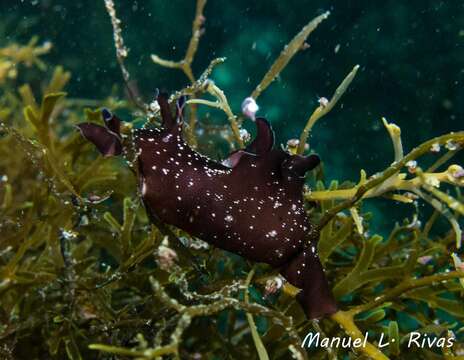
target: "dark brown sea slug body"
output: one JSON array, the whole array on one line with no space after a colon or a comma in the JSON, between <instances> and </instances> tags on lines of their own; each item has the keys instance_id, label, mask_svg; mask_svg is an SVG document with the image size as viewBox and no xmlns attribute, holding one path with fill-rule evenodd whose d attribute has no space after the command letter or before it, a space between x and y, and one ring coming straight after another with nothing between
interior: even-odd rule
<instances>
[{"instance_id":1,"label":"dark brown sea slug body","mask_svg":"<svg viewBox=\"0 0 464 360\"><path fill-rule=\"evenodd\" d=\"M307 236L313 229L303 207L302 191L305 173L319 164L319 158L315 155L306 156L292 155L280 149L273 149L274 138L269 123L263 118L256 118L257 137L246 149L235 151L222 164L209 159L191 149L182 136L182 105L178 103L176 117L172 116L166 96L160 95L158 99L163 121L162 129L139 129L134 132L135 149L138 153L139 185L145 207L150 214L195 236L222 249L238 254L252 261L263 262L280 269L280 273L293 285L303 290L297 296L308 318L318 318L336 311L335 303L316 252L317 244L308 242ZM84 136L96 145L104 155L118 155L121 150L118 119L107 112L103 112L106 128L93 124L83 124L79 126Z\"/></svg>"}]
</instances>

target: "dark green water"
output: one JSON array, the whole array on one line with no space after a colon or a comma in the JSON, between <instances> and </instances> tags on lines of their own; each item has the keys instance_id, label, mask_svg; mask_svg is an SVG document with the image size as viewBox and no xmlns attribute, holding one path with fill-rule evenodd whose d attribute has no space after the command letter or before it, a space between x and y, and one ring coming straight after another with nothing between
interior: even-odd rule
<instances>
[{"instance_id":1,"label":"dark green water","mask_svg":"<svg viewBox=\"0 0 464 360\"><path fill-rule=\"evenodd\" d=\"M460 1L323 1L274 0L260 1L210 1L205 8L205 30L193 67L197 76L214 57L225 56L229 59L214 72L213 78L226 93L237 113L241 102L254 88L283 47L310 19L328 9L332 15L309 37L310 48L295 57L279 78L259 99L260 113L272 122L279 143L298 136L308 116L317 105L318 96L330 97L337 85L355 64L362 65L358 75L339 105L314 128L311 144L324 160L328 179L357 180L360 167L371 173L384 169L392 160L393 154L389 138L379 119L383 116L402 127L405 152L428 138L462 128L464 90L462 84L464 73L464 3ZM108 96L115 84L121 88L122 80L114 56L111 26L102 1L88 0L65 1L43 0L2 0L0 7L0 46L12 41L27 42L34 34L55 44L52 53L45 58L51 64L61 64L74 74L67 90L71 97L97 99ZM150 54L155 53L164 58L177 60L182 58L191 33L191 23L194 12L194 1L178 0L123 1L116 1L118 13L123 22L124 36L130 51L128 66L145 99L150 99L156 87L174 90L187 85L187 79L179 71L162 68L150 61ZM378 222L379 230L387 230L398 217L411 213L408 207L395 205L395 212L389 211L391 204L378 200L369 205L388 215Z\"/></svg>"}]
</instances>

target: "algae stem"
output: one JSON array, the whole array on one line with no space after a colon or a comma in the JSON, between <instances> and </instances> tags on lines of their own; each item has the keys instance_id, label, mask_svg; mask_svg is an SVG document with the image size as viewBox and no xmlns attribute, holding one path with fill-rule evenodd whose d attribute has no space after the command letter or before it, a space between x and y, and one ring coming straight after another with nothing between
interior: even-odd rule
<instances>
[{"instance_id":1,"label":"algae stem","mask_svg":"<svg viewBox=\"0 0 464 360\"><path fill-rule=\"evenodd\" d=\"M344 210L351 207L364 197L365 194L370 190L381 184L391 177L398 173L405 165L409 161L417 158L428 152L432 144L436 143L441 144L445 144L448 140L453 140L457 142L464 142L464 132L458 132L440 136L425 142L415 148L400 161L396 162L381 173L372 177L362 185L358 187L354 196L338 205L333 207L324 214L318 226L319 230L320 230L332 220L335 215Z\"/></svg>"},{"instance_id":2,"label":"algae stem","mask_svg":"<svg viewBox=\"0 0 464 360\"><path fill-rule=\"evenodd\" d=\"M394 161L399 161L404 156L402 143L401 138L401 129L397 125L392 123L388 123L386 119L382 117L382 121L390 136L393 144L394 150Z\"/></svg>"},{"instance_id":3,"label":"algae stem","mask_svg":"<svg viewBox=\"0 0 464 360\"><path fill-rule=\"evenodd\" d=\"M242 149L244 144L242 139L240 135L240 131L236 116L233 113L230 107L226 97L223 91L219 87L215 85L213 81L208 81L206 89L207 92L215 97L218 101L219 106L226 114L230 123L232 131L237 142Z\"/></svg>"},{"instance_id":4,"label":"algae stem","mask_svg":"<svg viewBox=\"0 0 464 360\"><path fill-rule=\"evenodd\" d=\"M207 0L197 0L195 17L192 26L192 35L188 45L184 59L185 62L190 66L193 61L195 55L198 48L199 41L201 36L201 28L204 22L204 17L203 13ZM192 76L193 79L193 73Z\"/></svg>"},{"instance_id":5,"label":"algae stem","mask_svg":"<svg viewBox=\"0 0 464 360\"><path fill-rule=\"evenodd\" d=\"M173 354L177 353L177 346L172 344L154 349L142 350L135 350L119 347L101 344L90 344L89 349L93 350L97 350L114 354L129 356L148 359L154 359L160 356L168 354Z\"/></svg>"},{"instance_id":6,"label":"algae stem","mask_svg":"<svg viewBox=\"0 0 464 360\"><path fill-rule=\"evenodd\" d=\"M252 314L247 312L246 315L247 321L249 325L255 347L258 354L259 360L269 360L269 356L263 343L256 328L256 325L253 318ZM251 281L254 275L254 267L249 273L246 280L245 287L244 297L244 301L247 305L249 302L249 294L248 290Z\"/></svg>"},{"instance_id":7,"label":"algae stem","mask_svg":"<svg viewBox=\"0 0 464 360\"><path fill-rule=\"evenodd\" d=\"M458 270L449 272L426 276L418 279L408 279L403 281L397 285L393 288L374 300L368 303L361 305L355 307L350 310L353 314L358 314L372 309L378 307L383 304L391 300L396 298L409 291L414 289L426 286L430 286L432 284L450 280L455 279L460 279L464 278L464 272Z\"/></svg>"},{"instance_id":8,"label":"algae stem","mask_svg":"<svg viewBox=\"0 0 464 360\"><path fill-rule=\"evenodd\" d=\"M313 19L306 25L302 29L283 49L278 57L249 97L257 99L262 92L270 85L285 67L293 57L302 47L307 38L318 26L323 20L327 19L331 12L327 11Z\"/></svg>"},{"instance_id":9,"label":"algae stem","mask_svg":"<svg viewBox=\"0 0 464 360\"><path fill-rule=\"evenodd\" d=\"M344 79L335 91L330 101L326 104L320 104L314 111L309 118L304 128L300 137L299 142L297 153L299 154L303 154L305 146L311 130L314 125L317 121L328 113L334 107L341 97L346 91L356 75L360 65L356 65L348 75Z\"/></svg>"},{"instance_id":10,"label":"algae stem","mask_svg":"<svg viewBox=\"0 0 464 360\"><path fill-rule=\"evenodd\" d=\"M164 60L155 54L151 55L152 61L162 66L169 68L175 68L180 69L184 73L191 83L191 85L194 85L196 81L192 68L192 64L199 45L200 38L202 34L202 29L205 19L203 13L207 0L197 0L195 16L192 25L192 34L183 59L179 61ZM188 142L193 146L197 146L197 140L195 136L195 129L197 121L197 117L196 106L192 106L190 114L189 127L187 133Z\"/></svg>"},{"instance_id":11,"label":"algae stem","mask_svg":"<svg viewBox=\"0 0 464 360\"><path fill-rule=\"evenodd\" d=\"M461 147L459 147L459 148L455 150L451 150L446 153L434 162L426 171L427 172L433 172L448 161L461 150Z\"/></svg>"},{"instance_id":12,"label":"algae stem","mask_svg":"<svg viewBox=\"0 0 464 360\"><path fill-rule=\"evenodd\" d=\"M130 74L124 62L128 55L129 50L127 48L124 43L121 26L121 20L117 16L113 0L104 0L105 6L107 12L110 17L113 30L113 35L114 43L116 51L116 58L120 68L122 74L126 89L128 93L130 98L138 108L139 107L142 111L147 112L148 107L134 92L130 84Z\"/></svg>"},{"instance_id":13,"label":"algae stem","mask_svg":"<svg viewBox=\"0 0 464 360\"><path fill-rule=\"evenodd\" d=\"M385 355L376 347L367 341L364 336L356 325L353 318L354 313L350 311L339 311L332 315L331 319L338 323L353 340L361 340L361 344L365 342L365 346L361 347L360 346L360 350L370 357L375 360L389 360L389 358Z\"/></svg>"},{"instance_id":14,"label":"algae stem","mask_svg":"<svg viewBox=\"0 0 464 360\"><path fill-rule=\"evenodd\" d=\"M456 247L459 249L461 247L462 237L462 231L458 222L449 209L445 207L443 203L439 200L430 195L425 193L418 189L415 189L414 192L419 196L426 201L436 210L448 220L455 234ZM431 186L425 189L431 191Z\"/></svg>"}]
</instances>

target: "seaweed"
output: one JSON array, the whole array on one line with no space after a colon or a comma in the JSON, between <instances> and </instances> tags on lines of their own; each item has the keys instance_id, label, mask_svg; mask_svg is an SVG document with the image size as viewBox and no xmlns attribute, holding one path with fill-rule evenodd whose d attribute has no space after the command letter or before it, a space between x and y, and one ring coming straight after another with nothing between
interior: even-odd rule
<instances>
[{"instance_id":1,"label":"seaweed","mask_svg":"<svg viewBox=\"0 0 464 360\"><path fill-rule=\"evenodd\" d=\"M320 235L318 250L341 310L329 317L309 322L294 299L299 290L286 283L267 265L250 263L237 256L212 247L162 222L151 224L137 194L132 153L124 154L125 160L99 157L73 127L84 119L99 123L103 106L145 115L148 123L160 123L158 102L145 103L130 90L130 75L125 63L128 53L113 1L104 0L114 29L116 55L129 95L128 102L114 94L103 100L70 99L64 91L71 75L59 65L46 77L48 65L44 59L52 44L37 45L37 37L24 46L12 43L0 50L0 357L7 359L156 359L162 358L261 359L354 358L449 359L463 356L464 274L460 220L464 210L460 189L464 184L464 168L450 161L464 146L464 132L445 134L429 140L405 153L399 126L381 119L393 144L394 158L389 167L369 176L361 169L359 183L335 182L327 184L320 173L315 184L309 179L304 199L314 205L307 210ZM198 0L192 27L192 35L184 58L179 61L164 60L153 54L152 60L163 67L181 69L190 84L171 95L170 102L188 94L189 116L188 143L207 154L211 139L223 138L231 150L247 142L241 129L245 116L235 113L228 101L226 92L214 83L213 70L226 59L217 58L196 78L191 67L202 36L206 1ZM364 204L377 196L411 205L411 216L395 226L386 238L376 233ZM249 97L255 101L303 48L307 37L330 15L326 12L312 20L290 41ZM356 65L329 100L321 98L298 139L289 141L287 151L300 154L309 151L308 137L317 121L331 112L363 66ZM367 341L365 347L302 347L307 332L319 332L322 339L348 335L354 341ZM408 333L414 330L430 336L456 339L452 347L411 349L407 345ZM197 116L200 105L220 109L227 119L222 127L212 127ZM21 71L28 67L42 80L39 84L22 84ZM127 122L121 130L124 141L130 142L131 130L136 124ZM426 218L417 208L419 203L429 203L433 213ZM423 157L436 156L433 165L423 169L418 165ZM391 345L381 348L378 339L384 333ZM450 224L445 229L439 222L442 217Z\"/></svg>"}]
</instances>

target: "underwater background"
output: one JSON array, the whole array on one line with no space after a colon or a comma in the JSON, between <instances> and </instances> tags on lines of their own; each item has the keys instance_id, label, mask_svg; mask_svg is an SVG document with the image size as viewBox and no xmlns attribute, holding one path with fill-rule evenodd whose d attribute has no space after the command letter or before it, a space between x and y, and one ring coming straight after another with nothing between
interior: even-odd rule
<instances>
[{"instance_id":1,"label":"underwater background","mask_svg":"<svg viewBox=\"0 0 464 360\"><path fill-rule=\"evenodd\" d=\"M440 163L442 192L455 197L456 202L423 186L422 190L450 208L437 210L424 198L409 202L386 196L398 193L399 188L364 201L352 212L334 213L321 237L321 257L343 313L337 318L306 322L290 288L268 294L268 281L273 271L217 249L206 250L182 231L173 230L194 255L194 267L172 243L164 244L166 228L151 224L137 198L135 181L124 161L100 158L71 126L84 121L101 122L100 109L107 106L126 122L143 123L146 118L130 103L115 54L112 25L103 0L0 0L0 120L8 125L0 130L0 251L0 359L122 359L157 359L165 353L184 359L267 359L260 347L260 336L271 359L307 358L291 348L310 330L333 335L349 334L353 323L377 335L385 330L390 339L403 339L412 330L456 336L458 346L452 351L421 351L419 356L402 347L383 351L392 359L463 359L464 329L463 280L457 280L464 268L456 227L462 226L462 171L449 181L443 179L453 174ZM323 198L310 213L312 220L326 219L323 214L342 202L324 193L334 179L346 189L359 183L361 168L370 176L391 166L395 153L381 117L400 127L404 154L433 137L462 130L464 111L464 1L315 1L291 0L229 1L209 0L205 6L203 31L191 69L197 79L215 57L227 57L209 76L226 95L233 112L240 115L242 101L251 93L287 43L313 18L330 10L330 16L319 25L273 83L258 97L259 114L271 122L278 146L298 137L322 96L330 99L338 85L357 63L360 67L353 81L336 106L312 128L309 140L310 148L321 156L323 167L307 181ZM181 61L191 38L196 2L184 0L114 0L128 54L125 64L131 75L131 86L145 103L152 102L157 88L172 93L191 84L179 69L169 69L153 62L151 55ZM241 306L196 317L180 339L170 335L176 328L175 299L193 306L233 295ZM227 117L221 110L199 106L199 142L211 157L224 158L230 137L208 136L209 125L228 126ZM32 47L47 49L30 63L19 59L12 78L2 78L2 61L10 57L8 47L14 44L26 45L35 37ZM387 359L377 349L364 352L310 349L309 359ZM457 134L453 149L440 142L442 151L450 150L453 164L463 164L462 141ZM414 289L422 277L428 281L410 296L396 295L397 286L410 285ZM437 154L425 151L416 164L425 170L437 160ZM46 102L46 93L63 91L68 95ZM46 151L59 153L56 169ZM254 124L247 118L242 126L255 134ZM34 113L44 115L44 129L34 119ZM411 180L421 175L402 167ZM198 334L205 328L212 335L208 340ZM167 296L153 300L152 292ZM170 348L169 339L182 350ZM245 320L252 313L256 323ZM45 164L38 160L43 149ZM180 261L174 266L168 256Z\"/></svg>"}]
</instances>

